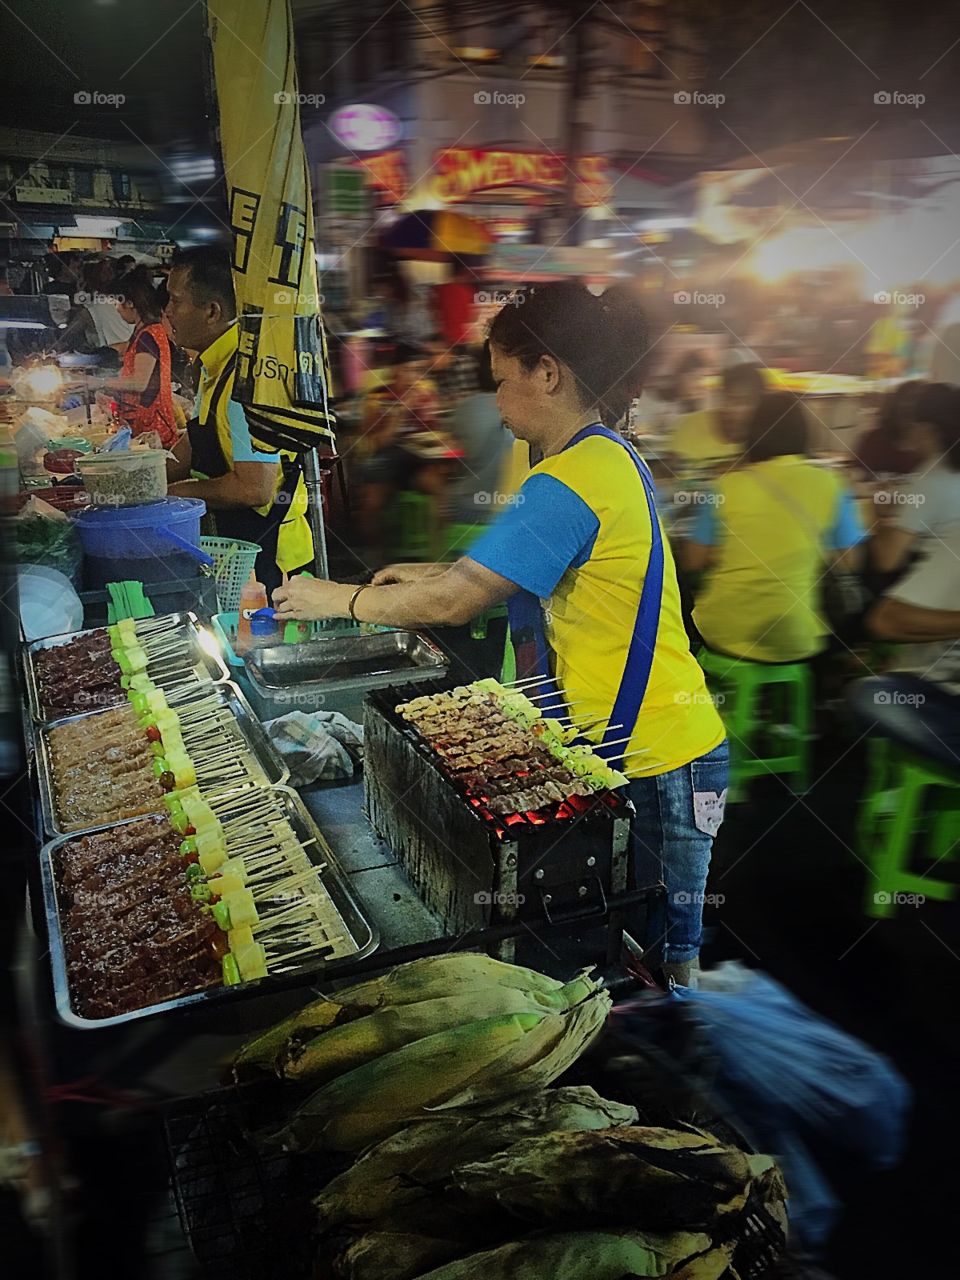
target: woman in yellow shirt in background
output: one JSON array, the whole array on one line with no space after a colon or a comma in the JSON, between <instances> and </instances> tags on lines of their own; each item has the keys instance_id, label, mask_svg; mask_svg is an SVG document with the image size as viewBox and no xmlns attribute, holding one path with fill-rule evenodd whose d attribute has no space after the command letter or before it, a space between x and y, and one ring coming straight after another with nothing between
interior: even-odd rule
<instances>
[{"instance_id":1,"label":"woman in yellow shirt in background","mask_svg":"<svg viewBox=\"0 0 960 1280\"><path fill-rule=\"evenodd\" d=\"M454 565L397 565L380 572L369 588L295 579L274 594L280 619L352 615L356 620L411 627L461 624L499 602L507 601L519 675L535 674L553 683L600 753L630 778L629 793L638 813L634 825L634 875L639 886L665 879L668 896L649 913L644 941L669 978L688 983L698 960L703 900L713 840L723 816L729 759L725 732L685 636L673 557L657 518L651 474L631 447L603 423L617 422L639 389L639 373L650 342L640 303L624 296L596 297L583 285L563 281L530 291L521 305L506 305L492 323L489 340L501 420L515 436L533 446L542 460L532 467L513 501Z\"/></svg>"},{"instance_id":2,"label":"woman in yellow shirt in background","mask_svg":"<svg viewBox=\"0 0 960 1280\"><path fill-rule=\"evenodd\" d=\"M690 571L708 570L696 598L693 619L708 649L730 656L768 663L793 662L811 658L825 647L830 630L820 608L820 584L829 561L838 559L866 537L851 493L838 473L816 466L808 458L808 420L800 400L787 393L768 393L748 425L744 455L738 468L717 480L697 516L684 559Z\"/></svg>"}]
</instances>

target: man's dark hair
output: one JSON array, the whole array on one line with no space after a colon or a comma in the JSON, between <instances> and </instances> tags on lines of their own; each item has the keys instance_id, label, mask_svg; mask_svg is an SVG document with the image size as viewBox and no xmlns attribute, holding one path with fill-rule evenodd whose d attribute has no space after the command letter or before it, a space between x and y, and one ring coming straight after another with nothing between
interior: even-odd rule
<instances>
[{"instance_id":1,"label":"man's dark hair","mask_svg":"<svg viewBox=\"0 0 960 1280\"><path fill-rule=\"evenodd\" d=\"M804 455L808 454L809 432L807 414L799 398L787 392L772 392L764 394L748 425L743 460L749 463L786 455Z\"/></svg>"},{"instance_id":2,"label":"man's dark hair","mask_svg":"<svg viewBox=\"0 0 960 1280\"><path fill-rule=\"evenodd\" d=\"M728 367L723 371L721 379L723 392L743 391L750 392L758 396L762 396L766 388L766 381L760 366L752 363L739 363Z\"/></svg>"},{"instance_id":3,"label":"man's dark hair","mask_svg":"<svg viewBox=\"0 0 960 1280\"><path fill-rule=\"evenodd\" d=\"M475 356L475 374L477 391L484 393L496 393L497 385L492 374L492 365L489 341L485 341L483 345L477 352Z\"/></svg>"},{"instance_id":4,"label":"man's dark hair","mask_svg":"<svg viewBox=\"0 0 960 1280\"><path fill-rule=\"evenodd\" d=\"M171 263L171 269L182 269L188 272L189 292L195 304L199 306L214 301L218 302L225 316L233 320L236 313L236 305L232 274L230 255L227 249L221 246L199 246L177 251Z\"/></svg>"},{"instance_id":5,"label":"man's dark hair","mask_svg":"<svg viewBox=\"0 0 960 1280\"><path fill-rule=\"evenodd\" d=\"M940 383L930 383L922 388L915 403L913 417L916 422L932 425L939 439L942 460L952 471L960 471L960 388L952 384Z\"/></svg>"}]
</instances>

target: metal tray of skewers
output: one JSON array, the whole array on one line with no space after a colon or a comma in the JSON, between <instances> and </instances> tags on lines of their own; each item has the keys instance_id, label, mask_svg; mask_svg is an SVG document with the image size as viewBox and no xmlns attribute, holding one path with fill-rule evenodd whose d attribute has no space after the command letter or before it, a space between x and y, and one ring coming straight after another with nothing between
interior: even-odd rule
<instances>
[{"instance_id":1,"label":"metal tray of skewers","mask_svg":"<svg viewBox=\"0 0 960 1280\"><path fill-rule=\"evenodd\" d=\"M203 698L204 702L226 711L222 726L236 738L230 758L223 766L223 774L207 782L200 780L200 790L228 791L251 786L282 786L289 780L290 773L240 689L230 681L214 685ZM114 717L122 708L111 708L71 716L38 728L36 736L36 775L44 826L49 835L75 835L102 825L103 816L69 826L62 820L58 798L58 787L50 736L70 725L89 722L92 749L106 759L106 742L101 732L103 717ZM107 816L116 821L156 811L163 798L158 789L155 799L150 795L141 809ZM190 703L175 708L180 715L188 713ZM203 764L198 754L196 758L202 769ZM190 742L185 735L185 743L190 749Z\"/></svg>"},{"instance_id":2,"label":"metal tray of skewers","mask_svg":"<svg viewBox=\"0 0 960 1280\"><path fill-rule=\"evenodd\" d=\"M216 640L203 627L194 613L171 613L144 621L150 628L168 625L171 641L182 632L182 643L161 646L167 651L146 669L158 686L164 689L171 704L193 696L209 684L220 684L229 680L229 673L220 655ZM33 721L40 725L50 725L73 715L122 705L125 699L117 671L116 688L96 691L79 690L74 710L51 707L44 702L41 677L38 668L38 654L50 649L63 647L75 641L88 640L107 629L94 628L47 637L22 646L21 657L28 708Z\"/></svg>"},{"instance_id":3,"label":"metal tray of skewers","mask_svg":"<svg viewBox=\"0 0 960 1280\"><path fill-rule=\"evenodd\" d=\"M60 851L77 840L112 833L145 821L160 822L164 814L144 815L50 840L41 850L41 877L56 1009L61 1022L78 1029L95 1030L182 1010L201 1010L227 1001L267 995L280 981L288 988L291 978L307 981L335 976L339 968L369 957L379 947L379 932L367 917L350 889L336 858L297 792L283 785L265 792L235 793L215 800L222 814L245 808L255 814L254 822L275 823L279 817L289 823L295 841L294 853L304 855L313 874L294 876L304 907L291 906L293 880L266 882L260 892L261 923L256 927L270 953L267 976L229 986L217 981L198 989L111 1016L91 1017L78 1012L67 943L69 910L62 898ZM101 895L105 926L109 929L116 915L116 899L106 888ZM230 858L243 857L251 837L227 835ZM142 941L131 941L129 960L146 954ZM309 914L310 945L304 947L302 940L304 912ZM253 872L267 855L261 852L248 855ZM107 946L113 945L115 927L100 937ZM101 972L109 982L113 977L106 965ZM90 930L92 943L98 940L95 927Z\"/></svg>"}]
</instances>

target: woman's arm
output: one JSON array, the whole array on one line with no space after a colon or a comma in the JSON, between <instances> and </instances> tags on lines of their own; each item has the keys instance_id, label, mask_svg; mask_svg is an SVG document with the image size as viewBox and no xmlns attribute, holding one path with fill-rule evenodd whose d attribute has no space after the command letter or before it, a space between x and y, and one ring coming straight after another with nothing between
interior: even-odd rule
<instances>
[{"instance_id":1,"label":"woman's arm","mask_svg":"<svg viewBox=\"0 0 960 1280\"><path fill-rule=\"evenodd\" d=\"M700 573L716 564L718 556L716 547L702 544L687 540L681 540L676 547L676 557L682 568L689 573Z\"/></svg>"},{"instance_id":2,"label":"woman's arm","mask_svg":"<svg viewBox=\"0 0 960 1280\"><path fill-rule=\"evenodd\" d=\"M156 357L147 352L138 351L135 357L133 372L129 375L121 375L106 378L102 383L103 389L141 394L148 386L157 363Z\"/></svg>"},{"instance_id":3,"label":"woman's arm","mask_svg":"<svg viewBox=\"0 0 960 1280\"><path fill-rule=\"evenodd\" d=\"M439 573L400 583L365 587L356 598L354 614L358 621L405 628L423 626L464 625L483 611L508 599L517 589L514 583L464 557ZM349 603L357 589L355 585L331 583L310 578L295 577L274 592L273 599L280 620L350 617Z\"/></svg>"},{"instance_id":4,"label":"woman's arm","mask_svg":"<svg viewBox=\"0 0 960 1280\"><path fill-rule=\"evenodd\" d=\"M917 537L915 532L890 524L880 524L875 529L870 540L870 560L874 568L881 572L893 572L903 566Z\"/></svg>"},{"instance_id":5,"label":"woman's arm","mask_svg":"<svg viewBox=\"0 0 960 1280\"><path fill-rule=\"evenodd\" d=\"M450 562L440 562L436 563L400 563L387 566L375 573L372 579L372 585L378 586L415 581L428 577L444 573L450 566Z\"/></svg>"},{"instance_id":6,"label":"woman's arm","mask_svg":"<svg viewBox=\"0 0 960 1280\"><path fill-rule=\"evenodd\" d=\"M960 611L926 609L889 598L883 598L866 614L866 629L878 639L908 643L925 643L943 640L960 639Z\"/></svg>"}]
</instances>

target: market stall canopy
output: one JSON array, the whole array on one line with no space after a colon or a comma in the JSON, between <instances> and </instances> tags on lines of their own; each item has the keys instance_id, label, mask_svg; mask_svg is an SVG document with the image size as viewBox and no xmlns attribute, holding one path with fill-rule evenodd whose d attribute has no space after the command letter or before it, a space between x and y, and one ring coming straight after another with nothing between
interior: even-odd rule
<instances>
[{"instance_id":1,"label":"market stall canopy","mask_svg":"<svg viewBox=\"0 0 960 1280\"><path fill-rule=\"evenodd\" d=\"M531 245L497 244L486 261L482 273L488 280L506 283L530 283L575 278L583 279L587 283L605 283L616 275L611 250L605 248Z\"/></svg>"},{"instance_id":2,"label":"market stall canopy","mask_svg":"<svg viewBox=\"0 0 960 1280\"><path fill-rule=\"evenodd\" d=\"M444 210L418 210L404 215L383 233L380 244L397 256L430 261L442 261L454 256L468 258L482 258L491 248L493 240L488 231L479 223L465 215Z\"/></svg>"},{"instance_id":3,"label":"market stall canopy","mask_svg":"<svg viewBox=\"0 0 960 1280\"><path fill-rule=\"evenodd\" d=\"M333 417L329 407L329 365L320 312L310 182L300 130L299 94L294 58L289 0L206 0L219 119L219 131L233 245L233 270L240 329L239 360L233 395L244 407L254 442L262 448L300 453L333 440Z\"/></svg>"}]
</instances>

